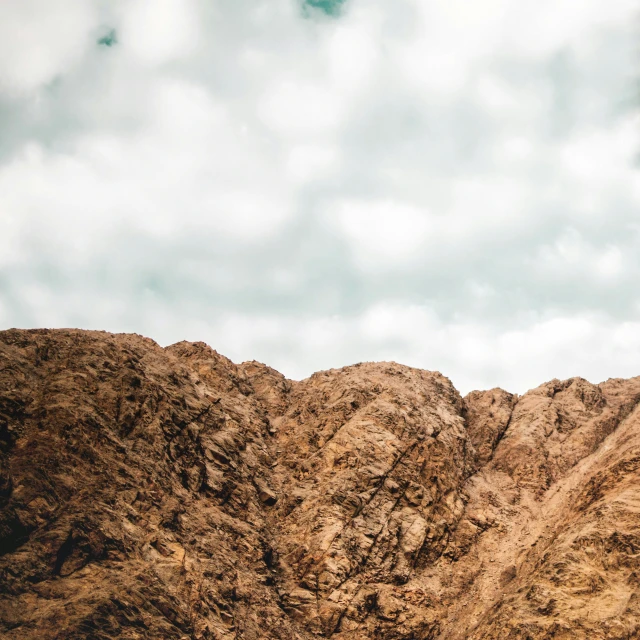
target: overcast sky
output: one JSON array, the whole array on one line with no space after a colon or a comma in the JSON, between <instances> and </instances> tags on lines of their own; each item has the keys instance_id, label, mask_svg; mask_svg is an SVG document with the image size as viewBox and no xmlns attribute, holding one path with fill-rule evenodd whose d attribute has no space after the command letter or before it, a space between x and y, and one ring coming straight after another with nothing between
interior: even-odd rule
<instances>
[{"instance_id":1,"label":"overcast sky","mask_svg":"<svg viewBox=\"0 0 640 640\"><path fill-rule=\"evenodd\" d=\"M520 393L549 379L580 375L592 381L640 374L640 198L637 1L633 0L115 0L1 0L0 5L0 327L78 327L142 333L165 345L183 339L204 341L234 360L260 359L293 378L361 361L390 360L445 373L462 392L497 385Z\"/></svg>"}]
</instances>

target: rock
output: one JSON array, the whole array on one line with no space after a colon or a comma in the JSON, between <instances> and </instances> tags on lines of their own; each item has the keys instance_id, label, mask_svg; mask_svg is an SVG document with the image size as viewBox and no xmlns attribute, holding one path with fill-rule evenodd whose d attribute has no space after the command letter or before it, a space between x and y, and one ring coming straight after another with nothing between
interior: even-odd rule
<instances>
[{"instance_id":1,"label":"rock","mask_svg":"<svg viewBox=\"0 0 640 640\"><path fill-rule=\"evenodd\" d=\"M368 363L322 372L296 383L257 361L236 365L204 344L183 342L164 349L143 336L71 330L0 331L0 635L10 640L76 638L312 639L318 637L461 640L635 637L640 629L640 379L610 380L596 386L580 378L546 383L520 397L498 389L474 392L462 399L445 376L392 363Z\"/></svg>"},{"instance_id":2,"label":"rock","mask_svg":"<svg viewBox=\"0 0 640 640\"><path fill-rule=\"evenodd\" d=\"M267 484L265 480L261 479L254 480L260 500L265 504L269 506L273 506L277 501L278 497L274 490Z\"/></svg>"}]
</instances>

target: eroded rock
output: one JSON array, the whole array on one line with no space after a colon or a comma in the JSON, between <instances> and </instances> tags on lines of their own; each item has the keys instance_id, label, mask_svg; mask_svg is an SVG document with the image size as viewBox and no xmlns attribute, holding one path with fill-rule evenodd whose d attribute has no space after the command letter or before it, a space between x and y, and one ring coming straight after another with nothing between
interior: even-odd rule
<instances>
[{"instance_id":1,"label":"eroded rock","mask_svg":"<svg viewBox=\"0 0 640 640\"><path fill-rule=\"evenodd\" d=\"M460 396L445 376L391 363L369 363L318 373L298 383L257 362L236 365L203 343L180 343L164 349L142 336L66 330L0 331L0 634L4 638L194 638L373 639L632 638L640 634L640 413L640 380L610 380L597 386L578 378L547 383L519 398L499 389Z\"/></svg>"}]
</instances>

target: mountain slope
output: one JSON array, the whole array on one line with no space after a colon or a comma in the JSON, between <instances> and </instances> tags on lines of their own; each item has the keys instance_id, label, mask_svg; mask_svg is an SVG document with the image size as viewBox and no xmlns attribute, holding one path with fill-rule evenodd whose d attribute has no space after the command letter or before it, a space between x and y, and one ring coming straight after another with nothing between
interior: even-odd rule
<instances>
[{"instance_id":1,"label":"mountain slope","mask_svg":"<svg viewBox=\"0 0 640 640\"><path fill-rule=\"evenodd\" d=\"M141 336L70 330L0 331L0 636L8 638L391 638L640 638L640 483L640 378L593 384L578 378L547 383L519 397L498 389L461 396L444 376L391 363L369 363L318 373L298 383L255 361L236 365L202 343L179 343L165 349Z\"/></svg>"}]
</instances>

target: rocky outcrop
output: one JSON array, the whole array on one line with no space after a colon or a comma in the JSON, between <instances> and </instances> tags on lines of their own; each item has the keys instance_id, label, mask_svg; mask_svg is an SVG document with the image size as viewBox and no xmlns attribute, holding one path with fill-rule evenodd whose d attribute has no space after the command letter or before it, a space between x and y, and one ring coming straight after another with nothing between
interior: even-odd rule
<instances>
[{"instance_id":1,"label":"rocky outcrop","mask_svg":"<svg viewBox=\"0 0 640 640\"><path fill-rule=\"evenodd\" d=\"M383 634L389 638L430 637L438 627L432 611L425 611L425 595L405 586L418 567L429 563L445 549L448 535L462 515L461 487L469 469L461 398L444 376L390 364L363 364L336 371L322 372L299 384L292 393L288 411L277 420L279 455L272 473L286 498L278 507L272 519L277 539L282 589L297 603L286 607L315 635Z\"/></svg>"},{"instance_id":2,"label":"rocky outcrop","mask_svg":"<svg viewBox=\"0 0 640 640\"><path fill-rule=\"evenodd\" d=\"M30 638L359 639L640 638L640 412L640 379L610 380L597 386L579 378L548 383L519 397L498 389L460 396L445 376L392 363L369 363L318 373L298 383L255 361L236 365L202 343L180 343L164 349L142 336L68 330L0 331L0 636L16 640Z\"/></svg>"}]
</instances>

